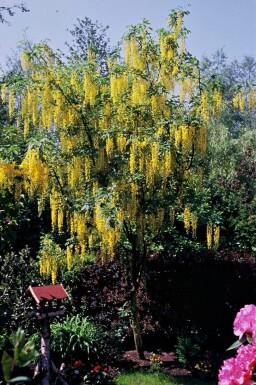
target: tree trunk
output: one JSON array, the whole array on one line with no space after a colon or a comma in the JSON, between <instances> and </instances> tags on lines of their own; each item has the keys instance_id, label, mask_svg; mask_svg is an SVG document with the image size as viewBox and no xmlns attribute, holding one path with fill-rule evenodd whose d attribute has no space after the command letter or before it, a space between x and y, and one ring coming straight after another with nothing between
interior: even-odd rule
<instances>
[{"instance_id":1,"label":"tree trunk","mask_svg":"<svg viewBox=\"0 0 256 385\"><path fill-rule=\"evenodd\" d=\"M140 359L145 359L142 341L140 324L139 321L139 316L137 302L137 295L138 289L133 286L132 290L131 291L131 298L130 296L131 304L131 325L133 333L135 348L137 352L139 360Z\"/></svg>"}]
</instances>

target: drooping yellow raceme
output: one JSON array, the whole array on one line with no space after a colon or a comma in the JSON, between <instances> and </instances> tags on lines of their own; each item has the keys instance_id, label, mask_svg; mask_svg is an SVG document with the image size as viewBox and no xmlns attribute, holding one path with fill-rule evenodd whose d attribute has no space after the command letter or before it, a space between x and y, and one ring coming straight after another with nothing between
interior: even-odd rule
<instances>
[{"instance_id":1,"label":"drooping yellow raceme","mask_svg":"<svg viewBox=\"0 0 256 385\"><path fill-rule=\"evenodd\" d=\"M242 111L244 110L245 106L245 99L244 94L241 90L240 92L236 93L233 98L233 106L236 108L241 110Z\"/></svg>"},{"instance_id":2,"label":"drooping yellow raceme","mask_svg":"<svg viewBox=\"0 0 256 385\"><path fill-rule=\"evenodd\" d=\"M250 110L255 110L256 108L256 89L250 89L248 96L248 105Z\"/></svg>"},{"instance_id":3,"label":"drooping yellow raceme","mask_svg":"<svg viewBox=\"0 0 256 385\"><path fill-rule=\"evenodd\" d=\"M208 249L211 249L213 242L213 225L211 222L207 224L207 245Z\"/></svg>"},{"instance_id":4,"label":"drooping yellow raceme","mask_svg":"<svg viewBox=\"0 0 256 385\"><path fill-rule=\"evenodd\" d=\"M24 187L25 189L31 197L36 193L40 196L44 196L47 192L49 184L48 185L49 179L49 169L47 165L40 157L39 150L37 149L29 149L27 152L25 157L22 162L20 166L21 171L24 176Z\"/></svg>"},{"instance_id":5,"label":"drooping yellow raceme","mask_svg":"<svg viewBox=\"0 0 256 385\"><path fill-rule=\"evenodd\" d=\"M195 239L197 235L198 219L197 215L195 213L191 213L191 225L192 233L192 237Z\"/></svg>"},{"instance_id":6,"label":"drooping yellow raceme","mask_svg":"<svg viewBox=\"0 0 256 385\"><path fill-rule=\"evenodd\" d=\"M15 104L15 97L13 92L11 90L9 93L9 101L8 99L9 107L9 116L12 118L14 116Z\"/></svg>"},{"instance_id":7,"label":"drooping yellow raceme","mask_svg":"<svg viewBox=\"0 0 256 385\"><path fill-rule=\"evenodd\" d=\"M198 154L204 156L206 152L207 142L207 134L206 125L202 125L199 127L197 127L195 139L196 151L197 149Z\"/></svg>"},{"instance_id":8,"label":"drooping yellow raceme","mask_svg":"<svg viewBox=\"0 0 256 385\"><path fill-rule=\"evenodd\" d=\"M201 104L199 110L199 116L201 115L205 122L208 123L209 121L209 111L210 107L209 104L208 95L207 91L203 91L201 97Z\"/></svg>"},{"instance_id":9,"label":"drooping yellow raceme","mask_svg":"<svg viewBox=\"0 0 256 385\"><path fill-rule=\"evenodd\" d=\"M48 81L45 81L44 85L43 86L42 99L41 104L42 102L42 110L41 114L42 124L44 128L50 129L52 125L53 119L53 96L52 94L50 85Z\"/></svg>"},{"instance_id":10,"label":"drooping yellow raceme","mask_svg":"<svg viewBox=\"0 0 256 385\"><path fill-rule=\"evenodd\" d=\"M191 214L190 207L188 206L186 206L184 210L183 218L184 226L186 233L189 234L191 223Z\"/></svg>"},{"instance_id":11,"label":"drooping yellow raceme","mask_svg":"<svg viewBox=\"0 0 256 385\"><path fill-rule=\"evenodd\" d=\"M115 103L121 100L121 98L126 90L127 90L128 84L128 79L127 74L128 73L124 72L120 74L114 74L110 75L110 88L111 96L113 103Z\"/></svg>"},{"instance_id":12,"label":"drooping yellow raceme","mask_svg":"<svg viewBox=\"0 0 256 385\"><path fill-rule=\"evenodd\" d=\"M61 232L63 225L64 218L63 207L63 203L61 194L56 190L53 190L50 196L51 219L52 229L54 231L59 230L57 231Z\"/></svg>"},{"instance_id":13,"label":"drooping yellow raceme","mask_svg":"<svg viewBox=\"0 0 256 385\"><path fill-rule=\"evenodd\" d=\"M213 108L214 114L219 115L221 110L222 104L222 96L221 92L217 89L215 89L213 95Z\"/></svg>"},{"instance_id":14,"label":"drooping yellow raceme","mask_svg":"<svg viewBox=\"0 0 256 385\"><path fill-rule=\"evenodd\" d=\"M12 189L15 185L15 179L22 176L22 174L15 162L12 162L8 163L0 160L0 188L3 189L8 189L11 191Z\"/></svg>"},{"instance_id":15,"label":"drooping yellow raceme","mask_svg":"<svg viewBox=\"0 0 256 385\"><path fill-rule=\"evenodd\" d=\"M40 268L40 274L41 274L46 277L50 276L53 284L56 282L58 271L61 267L62 261L63 261L64 253L61 249L49 236L45 236L42 240L41 244L40 253L40 258L39 262Z\"/></svg>"},{"instance_id":16,"label":"drooping yellow raceme","mask_svg":"<svg viewBox=\"0 0 256 385\"><path fill-rule=\"evenodd\" d=\"M145 59L144 55L141 55L142 51L139 47L136 39L133 35L130 39L125 42L125 63L129 66L141 71L145 70Z\"/></svg>"},{"instance_id":17,"label":"drooping yellow raceme","mask_svg":"<svg viewBox=\"0 0 256 385\"><path fill-rule=\"evenodd\" d=\"M192 146L194 141L195 133L195 127L193 126L182 125L179 129L181 133L182 152L184 156L188 155L192 150Z\"/></svg>"},{"instance_id":18,"label":"drooping yellow raceme","mask_svg":"<svg viewBox=\"0 0 256 385\"><path fill-rule=\"evenodd\" d=\"M220 226L215 225L213 229L214 233L213 238L213 243L216 248L218 247L220 239Z\"/></svg>"},{"instance_id":19,"label":"drooping yellow raceme","mask_svg":"<svg viewBox=\"0 0 256 385\"><path fill-rule=\"evenodd\" d=\"M98 89L95 82L96 79L94 78L92 73L88 72L86 72L84 76L84 81L83 79L84 87L84 104L87 105L93 106L95 104L97 93L98 95Z\"/></svg>"},{"instance_id":20,"label":"drooping yellow raceme","mask_svg":"<svg viewBox=\"0 0 256 385\"><path fill-rule=\"evenodd\" d=\"M4 104L6 102L7 92L8 89L6 84L2 84L1 89L1 99Z\"/></svg>"}]
</instances>

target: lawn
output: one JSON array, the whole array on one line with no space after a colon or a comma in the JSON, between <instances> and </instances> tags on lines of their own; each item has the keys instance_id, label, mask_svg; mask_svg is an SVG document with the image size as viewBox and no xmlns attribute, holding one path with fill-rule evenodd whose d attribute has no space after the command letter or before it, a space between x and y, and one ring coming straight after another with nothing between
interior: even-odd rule
<instances>
[{"instance_id":1,"label":"lawn","mask_svg":"<svg viewBox=\"0 0 256 385\"><path fill-rule=\"evenodd\" d=\"M117 385L217 385L217 380L216 382L212 381L204 381L195 379L181 378L173 378L168 375L164 373L158 372L147 373L139 372L132 372L128 373L124 373L117 376L115 380Z\"/></svg>"}]
</instances>

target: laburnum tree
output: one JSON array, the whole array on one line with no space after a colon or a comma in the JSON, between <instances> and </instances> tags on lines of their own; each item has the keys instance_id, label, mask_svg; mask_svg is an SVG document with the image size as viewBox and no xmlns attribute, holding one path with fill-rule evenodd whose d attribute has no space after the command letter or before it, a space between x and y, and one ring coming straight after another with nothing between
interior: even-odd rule
<instances>
[{"instance_id":1,"label":"laburnum tree","mask_svg":"<svg viewBox=\"0 0 256 385\"><path fill-rule=\"evenodd\" d=\"M119 257L125 273L131 284L131 320L136 349L142 359L143 351L137 305L137 295L146 259L153 252L161 250L162 241L173 229L175 218L183 221L186 233L196 238L197 228L201 213L198 208L203 187L203 173L201 165L206 153L207 125L211 117L220 111L222 103L220 90L216 87L206 88L201 84L198 61L188 53L185 47L186 28L182 25L185 11L175 10L169 14L167 29L160 29L154 37L148 22L144 20L140 25L130 28L124 39L124 57L120 54L107 60L107 71L102 72L93 50L88 47L84 62L63 61L44 43L27 49L22 56L24 81L2 85L2 100L9 104L9 113L23 131L28 146L21 162L0 160L0 187L12 191L17 202L23 193L38 202L38 216L50 206L52 229L52 236L45 234L40 252L40 272L46 276L51 275L53 283L64 264L71 270L74 260L84 260L91 254L105 262ZM219 226L209 218L207 229L208 246L219 243ZM55 243L65 233L65 245Z\"/></svg>"}]
</instances>

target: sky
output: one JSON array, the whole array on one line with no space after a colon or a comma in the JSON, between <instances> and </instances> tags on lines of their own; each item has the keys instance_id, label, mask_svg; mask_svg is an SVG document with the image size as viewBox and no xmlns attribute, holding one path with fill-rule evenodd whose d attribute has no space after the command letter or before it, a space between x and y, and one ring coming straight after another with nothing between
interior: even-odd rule
<instances>
[{"instance_id":1,"label":"sky","mask_svg":"<svg viewBox=\"0 0 256 385\"><path fill-rule=\"evenodd\" d=\"M65 49L64 41L71 41L71 35L67 30L72 28L76 21L86 16L94 21L98 20L104 26L109 25L108 34L112 44L116 44L127 30L126 26L138 24L144 18L148 19L154 29L166 27L166 20L170 10L179 7L191 13L185 19L185 25L191 32L187 41L187 47L190 52L200 58L204 55L210 56L219 49L223 48L230 61L235 59L240 60L246 55L256 56L256 0L117 0L24 0L25 5L31 10L28 14L17 11L14 17L8 18L9 24L0 24L0 65L4 66L7 57L12 55L20 41L24 40L24 37L35 43L48 39L50 46L54 48ZM0 0L0 6L12 5L14 0Z\"/></svg>"}]
</instances>

